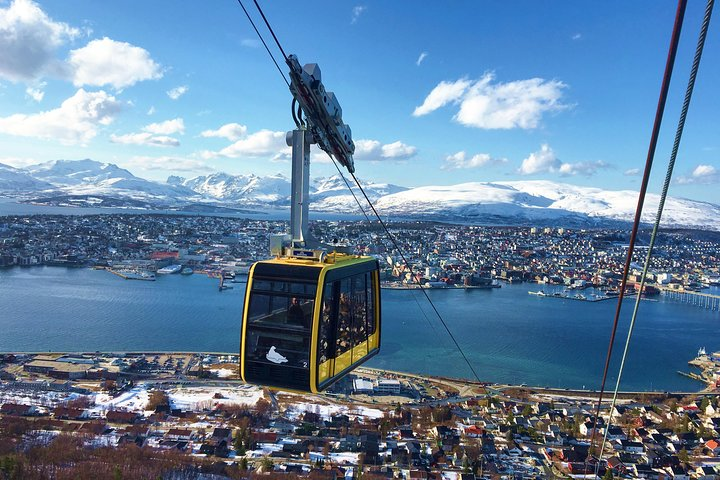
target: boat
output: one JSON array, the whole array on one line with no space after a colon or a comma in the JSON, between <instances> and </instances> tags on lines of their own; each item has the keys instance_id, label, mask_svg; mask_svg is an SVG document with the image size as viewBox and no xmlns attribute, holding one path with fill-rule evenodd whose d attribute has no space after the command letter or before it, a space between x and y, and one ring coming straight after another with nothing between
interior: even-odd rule
<instances>
[{"instance_id":1,"label":"boat","mask_svg":"<svg viewBox=\"0 0 720 480\"><path fill-rule=\"evenodd\" d=\"M181 271L180 273L183 275L190 275L194 273L192 268L190 267L184 267Z\"/></svg>"},{"instance_id":2,"label":"boat","mask_svg":"<svg viewBox=\"0 0 720 480\"><path fill-rule=\"evenodd\" d=\"M174 264L176 265L171 265L158 269L157 272L159 274L173 274L178 273L182 270L182 266L180 265Z\"/></svg>"},{"instance_id":3,"label":"boat","mask_svg":"<svg viewBox=\"0 0 720 480\"><path fill-rule=\"evenodd\" d=\"M548 295L542 290L538 290L540 291L528 291L528 294L533 295L539 296L543 297Z\"/></svg>"},{"instance_id":4,"label":"boat","mask_svg":"<svg viewBox=\"0 0 720 480\"><path fill-rule=\"evenodd\" d=\"M135 280L154 281L156 280L155 276L152 272L144 271L136 271L125 270L117 272L120 276L128 280Z\"/></svg>"}]
</instances>

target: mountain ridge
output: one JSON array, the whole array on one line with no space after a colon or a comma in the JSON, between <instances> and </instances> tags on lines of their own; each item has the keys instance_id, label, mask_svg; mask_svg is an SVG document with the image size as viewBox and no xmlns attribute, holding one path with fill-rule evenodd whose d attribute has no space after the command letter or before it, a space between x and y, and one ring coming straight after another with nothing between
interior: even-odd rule
<instances>
[{"instance_id":1,"label":"mountain ridge","mask_svg":"<svg viewBox=\"0 0 720 480\"><path fill-rule=\"evenodd\" d=\"M518 225L531 224L564 224L575 227L594 227L626 224L634 218L637 193L631 190L606 190L544 180L469 182L446 186L424 186L412 188L383 183L364 182L363 188L381 215L432 220L463 221L490 224ZM114 164L85 159L81 160L55 160L20 168L0 164L0 193L21 198L64 196L104 196L112 199L114 205L125 199L133 202L142 201L151 208L163 208L202 204L214 205L218 207L267 209L286 208L290 202L290 179L282 174L259 176L255 174L234 175L220 172L189 178L172 176L165 182L146 180ZM663 214L663 226L720 230L720 206L709 202L696 201L677 197L668 197ZM357 204L342 178L335 176L311 179L310 210L337 214L359 213ZM642 221L647 223L653 222L660 196L648 193ZM364 204L362 196L353 188L358 199Z\"/></svg>"}]
</instances>

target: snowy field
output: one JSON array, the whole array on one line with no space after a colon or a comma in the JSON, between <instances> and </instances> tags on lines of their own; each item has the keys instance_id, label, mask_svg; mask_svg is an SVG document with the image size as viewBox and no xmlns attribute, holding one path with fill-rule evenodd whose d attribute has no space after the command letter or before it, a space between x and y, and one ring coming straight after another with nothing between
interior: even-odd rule
<instances>
[{"instance_id":1,"label":"snowy field","mask_svg":"<svg viewBox=\"0 0 720 480\"><path fill-rule=\"evenodd\" d=\"M111 397L110 395L101 393L95 396L96 410L107 410L111 408L118 410L140 413L144 412L149 400L149 393L145 385L140 385L126 392L124 392L117 397Z\"/></svg>"},{"instance_id":2,"label":"snowy field","mask_svg":"<svg viewBox=\"0 0 720 480\"><path fill-rule=\"evenodd\" d=\"M169 390L168 393L170 400L171 407L186 410L196 410L213 407L220 404L225 405L254 405L264 396L261 388L249 385L240 385L236 387L189 387L178 389Z\"/></svg>"},{"instance_id":3,"label":"snowy field","mask_svg":"<svg viewBox=\"0 0 720 480\"><path fill-rule=\"evenodd\" d=\"M381 410L359 406L348 407L348 406L332 404L328 405L324 405L305 403L294 403L286 410L286 414L290 419L295 419L305 412L316 413L326 420L330 420L331 416L343 414L348 415L351 419L359 417L364 418L382 418L384 414Z\"/></svg>"}]
</instances>

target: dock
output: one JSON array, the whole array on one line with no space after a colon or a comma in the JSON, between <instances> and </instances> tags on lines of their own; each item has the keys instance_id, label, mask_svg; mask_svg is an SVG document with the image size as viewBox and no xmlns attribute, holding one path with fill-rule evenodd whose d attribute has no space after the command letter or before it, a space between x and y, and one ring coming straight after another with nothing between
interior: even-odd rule
<instances>
[{"instance_id":1,"label":"dock","mask_svg":"<svg viewBox=\"0 0 720 480\"><path fill-rule=\"evenodd\" d=\"M573 300L577 301L594 302L598 302L612 299L618 297L608 296L598 296L596 295L588 296L581 294L577 294L571 295L564 293L557 292L553 293L546 293L542 291L528 291L528 294L536 296L542 298L551 298Z\"/></svg>"},{"instance_id":2,"label":"dock","mask_svg":"<svg viewBox=\"0 0 720 480\"><path fill-rule=\"evenodd\" d=\"M661 287L660 290L663 296L668 299L696 306L714 311L720 312L720 295L709 294L690 290L681 290L669 289L665 287Z\"/></svg>"}]
</instances>

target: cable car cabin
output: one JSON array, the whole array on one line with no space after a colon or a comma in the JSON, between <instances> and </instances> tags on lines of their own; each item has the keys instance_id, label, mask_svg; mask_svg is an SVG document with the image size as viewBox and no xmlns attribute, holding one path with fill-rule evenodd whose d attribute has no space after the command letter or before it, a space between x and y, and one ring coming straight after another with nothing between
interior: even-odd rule
<instances>
[{"instance_id":1,"label":"cable car cabin","mask_svg":"<svg viewBox=\"0 0 720 480\"><path fill-rule=\"evenodd\" d=\"M374 258L331 253L324 262L289 258L279 258L255 263L249 273L243 317L241 339L240 366L242 379L247 382L287 390L318 393L379 352L380 342L380 307L379 264Z\"/></svg>"}]
</instances>

